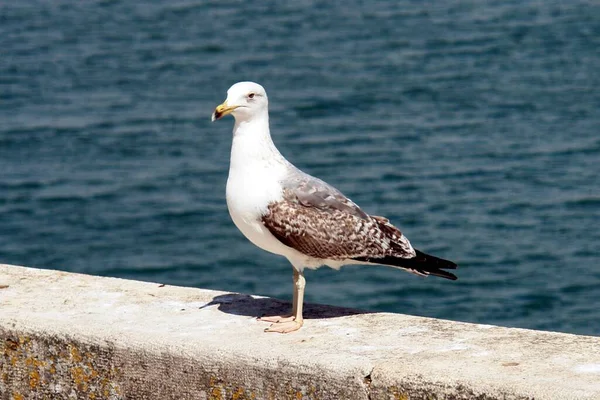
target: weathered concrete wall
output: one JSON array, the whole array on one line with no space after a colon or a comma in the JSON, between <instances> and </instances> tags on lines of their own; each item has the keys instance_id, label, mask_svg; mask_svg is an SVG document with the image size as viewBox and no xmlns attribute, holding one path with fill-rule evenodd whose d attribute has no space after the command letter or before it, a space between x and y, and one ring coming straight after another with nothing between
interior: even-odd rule
<instances>
[{"instance_id":1,"label":"weathered concrete wall","mask_svg":"<svg viewBox=\"0 0 600 400\"><path fill-rule=\"evenodd\" d=\"M460 323L395 314L373 313L307 304L305 326L298 332L285 335L263 333L264 325L255 316L286 311L290 304L267 298L11 266L0 264L0 398L5 399L534 399L600 399L600 338Z\"/></svg>"}]
</instances>

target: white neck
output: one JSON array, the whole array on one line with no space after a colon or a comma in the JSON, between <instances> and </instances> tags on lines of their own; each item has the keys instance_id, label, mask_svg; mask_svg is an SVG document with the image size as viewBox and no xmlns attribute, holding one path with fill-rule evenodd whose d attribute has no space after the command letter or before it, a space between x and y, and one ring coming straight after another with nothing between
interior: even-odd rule
<instances>
[{"instance_id":1,"label":"white neck","mask_svg":"<svg viewBox=\"0 0 600 400\"><path fill-rule=\"evenodd\" d=\"M281 154L275 146L270 136L268 112L259 115L255 115L250 119L235 121L233 132L233 139L230 164L230 170L241 168L247 168L251 166L268 168L274 166L273 164L286 164L286 160Z\"/></svg>"}]
</instances>

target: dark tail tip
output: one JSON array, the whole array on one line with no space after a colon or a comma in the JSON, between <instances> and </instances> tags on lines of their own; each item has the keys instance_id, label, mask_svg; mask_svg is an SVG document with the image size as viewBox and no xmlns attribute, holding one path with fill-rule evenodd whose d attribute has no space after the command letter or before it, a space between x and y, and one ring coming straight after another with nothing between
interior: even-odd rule
<instances>
[{"instance_id":1,"label":"dark tail tip","mask_svg":"<svg viewBox=\"0 0 600 400\"><path fill-rule=\"evenodd\" d=\"M446 269L457 269L457 265L454 262L426 254L416 249L416 256L412 258L404 258L391 256L387 256L382 258L369 258L365 257L355 258L355 260L360 261L403 268L424 275L431 275L451 280L458 280L457 276L445 270Z\"/></svg>"},{"instance_id":2,"label":"dark tail tip","mask_svg":"<svg viewBox=\"0 0 600 400\"><path fill-rule=\"evenodd\" d=\"M457 276L443 269L457 269L457 264L451 261L429 255L418 250L416 250L416 257L409 260L414 267L413 268L419 272L452 280L458 280Z\"/></svg>"}]
</instances>

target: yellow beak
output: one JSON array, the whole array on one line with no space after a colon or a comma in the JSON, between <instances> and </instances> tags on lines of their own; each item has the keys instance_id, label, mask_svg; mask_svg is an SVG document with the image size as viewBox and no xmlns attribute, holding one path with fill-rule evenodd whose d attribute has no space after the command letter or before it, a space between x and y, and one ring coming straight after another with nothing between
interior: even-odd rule
<instances>
[{"instance_id":1,"label":"yellow beak","mask_svg":"<svg viewBox=\"0 0 600 400\"><path fill-rule=\"evenodd\" d=\"M226 100L225 102L217 106L215 110L212 115L212 121L218 120L219 119L229 114L234 110L240 106L228 106Z\"/></svg>"}]
</instances>

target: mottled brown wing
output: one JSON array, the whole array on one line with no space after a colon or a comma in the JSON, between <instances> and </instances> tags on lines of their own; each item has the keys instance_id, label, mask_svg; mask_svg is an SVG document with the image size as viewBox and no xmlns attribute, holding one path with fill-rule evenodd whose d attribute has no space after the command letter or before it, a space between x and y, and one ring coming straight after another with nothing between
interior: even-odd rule
<instances>
[{"instance_id":1,"label":"mottled brown wing","mask_svg":"<svg viewBox=\"0 0 600 400\"><path fill-rule=\"evenodd\" d=\"M304 185L297 186L293 189L285 189L283 200L269 205L268 211L263 217L262 221L269 231L283 243L311 257L322 259L343 260L357 258L377 258L393 255L397 257L414 257L414 251L407 240L383 217L370 217L339 192L326 187L316 191L314 184L310 186ZM321 185L322 181L318 181L317 186Z\"/></svg>"}]
</instances>

